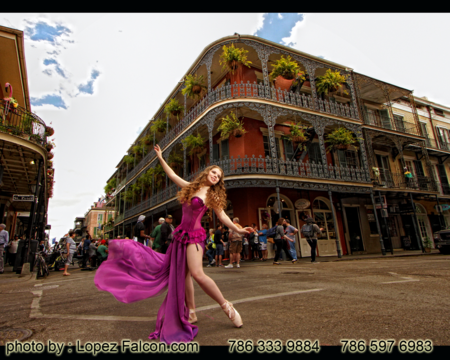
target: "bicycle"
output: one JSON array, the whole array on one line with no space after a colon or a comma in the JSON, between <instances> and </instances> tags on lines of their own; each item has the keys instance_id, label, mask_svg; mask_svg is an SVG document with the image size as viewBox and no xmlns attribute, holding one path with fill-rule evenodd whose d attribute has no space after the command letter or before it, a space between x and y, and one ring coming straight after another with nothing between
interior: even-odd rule
<instances>
[{"instance_id":1,"label":"bicycle","mask_svg":"<svg viewBox=\"0 0 450 360\"><path fill-rule=\"evenodd\" d=\"M38 277L43 277L44 279L49 275L49 271L45 260L43 256L44 252L40 251L36 254L36 256L35 265L37 270L36 273L36 279L40 278Z\"/></svg>"}]
</instances>

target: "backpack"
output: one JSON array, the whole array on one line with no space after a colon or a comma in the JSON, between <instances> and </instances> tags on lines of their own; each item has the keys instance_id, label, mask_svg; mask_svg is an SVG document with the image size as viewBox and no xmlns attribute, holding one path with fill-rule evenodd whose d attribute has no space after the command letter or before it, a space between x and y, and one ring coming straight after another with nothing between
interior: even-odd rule
<instances>
[{"instance_id":1,"label":"backpack","mask_svg":"<svg viewBox=\"0 0 450 360\"><path fill-rule=\"evenodd\" d=\"M273 226L275 227L270 228L267 232L266 236L268 237L266 238L274 238L276 235L276 230L278 225Z\"/></svg>"},{"instance_id":2,"label":"backpack","mask_svg":"<svg viewBox=\"0 0 450 360\"><path fill-rule=\"evenodd\" d=\"M304 235L306 238L310 238L314 237L314 231L313 224L305 224L304 226L303 224L302 230L301 230Z\"/></svg>"}]
</instances>

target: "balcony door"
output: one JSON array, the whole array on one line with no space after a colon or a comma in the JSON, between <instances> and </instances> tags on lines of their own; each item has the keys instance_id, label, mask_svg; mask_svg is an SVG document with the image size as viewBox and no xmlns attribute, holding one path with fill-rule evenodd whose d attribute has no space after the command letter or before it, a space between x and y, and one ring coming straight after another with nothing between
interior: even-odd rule
<instances>
[{"instance_id":1,"label":"balcony door","mask_svg":"<svg viewBox=\"0 0 450 360\"><path fill-rule=\"evenodd\" d=\"M382 185L382 186L389 187L393 187L393 180L392 175L390 169L389 158L388 156L380 155L377 154L376 157L379 170L380 174L380 181Z\"/></svg>"},{"instance_id":2,"label":"balcony door","mask_svg":"<svg viewBox=\"0 0 450 360\"><path fill-rule=\"evenodd\" d=\"M315 221L319 228L323 228L322 237L318 239L317 249L319 256L337 256L336 241L336 233L338 230L335 226L333 219L331 208L328 200L324 198L316 198L313 203L313 213Z\"/></svg>"}]
</instances>

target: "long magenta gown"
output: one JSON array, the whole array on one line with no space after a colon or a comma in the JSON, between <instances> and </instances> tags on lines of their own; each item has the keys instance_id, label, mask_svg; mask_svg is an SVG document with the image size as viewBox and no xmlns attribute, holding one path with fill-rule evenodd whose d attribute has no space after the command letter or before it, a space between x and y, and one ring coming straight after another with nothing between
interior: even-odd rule
<instances>
[{"instance_id":1,"label":"long magenta gown","mask_svg":"<svg viewBox=\"0 0 450 360\"><path fill-rule=\"evenodd\" d=\"M167 294L158 312L155 331L149 335L149 340L158 338L168 344L175 342L191 342L198 333L198 327L188 322L189 310L185 305L186 248L189 243L197 244L197 250L201 246L204 252L206 232L201 226L201 220L207 208L199 197L193 197L189 206L186 202L182 206L182 222L174 231L173 239L166 254L157 253L150 248L132 240L110 240L108 258L97 270L94 281L98 289L112 293L116 299L124 303L130 303L160 295L168 288Z\"/></svg>"}]
</instances>

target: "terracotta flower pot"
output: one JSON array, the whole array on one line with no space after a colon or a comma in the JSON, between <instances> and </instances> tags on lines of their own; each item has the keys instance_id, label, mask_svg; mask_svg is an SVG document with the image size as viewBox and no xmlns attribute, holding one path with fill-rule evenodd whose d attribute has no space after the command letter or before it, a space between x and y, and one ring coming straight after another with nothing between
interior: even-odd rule
<instances>
[{"instance_id":1,"label":"terracotta flower pot","mask_svg":"<svg viewBox=\"0 0 450 360\"><path fill-rule=\"evenodd\" d=\"M278 89L288 91L290 88L295 79L286 79L281 76L278 76L275 80L275 87L278 91Z\"/></svg>"},{"instance_id":2,"label":"terracotta flower pot","mask_svg":"<svg viewBox=\"0 0 450 360\"><path fill-rule=\"evenodd\" d=\"M295 143L296 142L302 143L307 141L307 138L303 136L293 136L292 139Z\"/></svg>"},{"instance_id":3,"label":"terracotta flower pot","mask_svg":"<svg viewBox=\"0 0 450 360\"><path fill-rule=\"evenodd\" d=\"M46 147L47 151L51 151L53 149L53 145L49 144L47 144Z\"/></svg>"},{"instance_id":4,"label":"terracotta flower pot","mask_svg":"<svg viewBox=\"0 0 450 360\"><path fill-rule=\"evenodd\" d=\"M237 129L233 131L233 136L237 138L238 138L242 137L244 133L242 133L244 132L238 129Z\"/></svg>"},{"instance_id":5,"label":"terracotta flower pot","mask_svg":"<svg viewBox=\"0 0 450 360\"><path fill-rule=\"evenodd\" d=\"M341 150L346 150L348 149L350 145L340 144L336 145L335 144L335 148Z\"/></svg>"},{"instance_id":6,"label":"terracotta flower pot","mask_svg":"<svg viewBox=\"0 0 450 360\"><path fill-rule=\"evenodd\" d=\"M52 159L54 156L54 154L50 152L49 152L47 156L49 158L47 159Z\"/></svg>"},{"instance_id":7,"label":"terracotta flower pot","mask_svg":"<svg viewBox=\"0 0 450 360\"><path fill-rule=\"evenodd\" d=\"M179 110L175 111L173 111L170 113L174 116L177 116L182 112Z\"/></svg>"}]
</instances>

